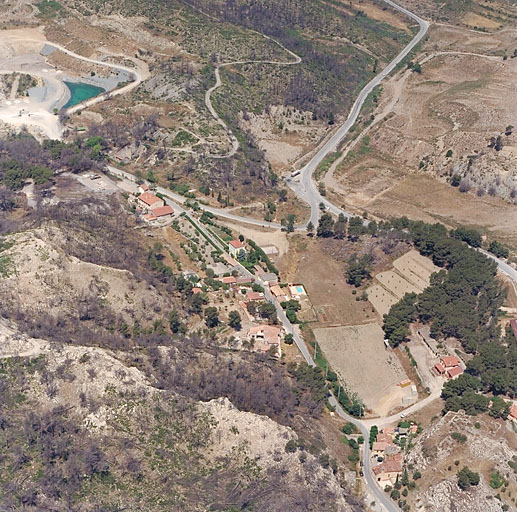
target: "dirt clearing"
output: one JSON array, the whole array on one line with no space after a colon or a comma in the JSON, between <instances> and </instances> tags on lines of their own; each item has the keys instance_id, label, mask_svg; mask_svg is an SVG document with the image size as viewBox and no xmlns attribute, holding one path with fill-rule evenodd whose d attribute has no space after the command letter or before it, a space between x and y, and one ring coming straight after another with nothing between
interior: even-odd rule
<instances>
[{"instance_id":1,"label":"dirt clearing","mask_svg":"<svg viewBox=\"0 0 517 512\"><path fill-rule=\"evenodd\" d=\"M303 283L316 313L318 318L317 327L325 326L352 325L370 321L376 318L371 306L367 301L357 301L356 289L346 283L344 272L345 265L335 260L320 247L319 241L306 238L297 241L298 251L293 250L283 259L281 269L286 268L286 273L293 282Z\"/></svg>"},{"instance_id":2,"label":"dirt clearing","mask_svg":"<svg viewBox=\"0 0 517 512\"><path fill-rule=\"evenodd\" d=\"M515 248L517 247L517 209L510 205L496 198L487 196L480 198L470 194L461 194L458 189L421 175L413 175L408 177L373 201L369 207L371 212L381 217L398 216L405 215L412 219L433 222L439 221L449 226L464 224L480 229L484 232L492 232L501 241Z\"/></svg>"},{"instance_id":3,"label":"dirt clearing","mask_svg":"<svg viewBox=\"0 0 517 512\"><path fill-rule=\"evenodd\" d=\"M333 368L339 375L351 390L358 394L363 400L366 406L379 415L386 415L391 410L401 405L404 391L397 385L407 377L398 359L394 353L385 349L384 344L384 334L380 326L374 323L357 326L323 328L315 329L314 332L319 345L330 362Z\"/></svg>"}]
</instances>

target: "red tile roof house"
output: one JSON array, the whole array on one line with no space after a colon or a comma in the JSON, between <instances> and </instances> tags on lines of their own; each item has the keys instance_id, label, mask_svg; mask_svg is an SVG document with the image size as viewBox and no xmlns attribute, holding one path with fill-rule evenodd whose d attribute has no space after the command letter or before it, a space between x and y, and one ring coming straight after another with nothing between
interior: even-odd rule
<instances>
[{"instance_id":1,"label":"red tile roof house","mask_svg":"<svg viewBox=\"0 0 517 512\"><path fill-rule=\"evenodd\" d=\"M384 442L388 444L393 444L393 437L391 434L382 432L377 434L376 439L377 442Z\"/></svg>"},{"instance_id":2,"label":"red tile roof house","mask_svg":"<svg viewBox=\"0 0 517 512\"><path fill-rule=\"evenodd\" d=\"M277 348L276 352L278 357L281 357L280 338L281 328L265 324L254 327L250 328L247 334L248 339L256 344L254 346L257 351L268 352L273 345Z\"/></svg>"},{"instance_id":3,"label":"red tile roof house","mask_svg":"<svg viewBox=\"0 0 517 512\"><path fill-rule=\"evenodd\" d=\"M447 376L449 379L453 379L462 374L463 373L463 369L461 367L457 366L447 370Z\"/></svg>"},{"instance_id":4,"label":"red tile roof house","mask_svg":"<svg viewBox=\"0 0 517 512\"><path fill-rule=\"evenodd\" d=\"M387 435L391 436L391 438L394 438L396 433L395 431L395 427L384 427L381 431L381 433Z\"/></svg>"},{"instance_id":5,"label":"red tile roof house","mask_svg":"<svg viewBox=\"0 0 517 512\"><path fill-rule=\"evenodd\" d=\"M260 292L251 292L246 294L246 299L249 301L259 301L264 300L264 294Z\"/></svg>"},{"instance_id":6,"label":"red tile roof house","mask_svg":"<svg viewBox=\"0 0 517 512\"><path fill-rule=\"evenodd\" d=\"M240 240L236 239L231 241L230 241L228 245L229 253L231 256L238 259L240 254L246 254L246 250L244 245Z\"/></svg>"},{"instance_id":7,"label":"red tile roof house","mask_svg":"<svg viewBox=\"0 0 517 512\"><path fill-rule=\"evenodd\" d=\"M141 195L142 194L149 191L149 186L145 183L143 183L138 186L138 191Z\"/></svg>"},{"instance_id":8,"label":"red tile roof house","mask_svg":"<svg viewBox=\"0 0 517 512\"><path fill-rule=\"evenodd\" d=\"M237 282L237 278L233 276L222 277L221 281L226 284L236 284Z\"/></svg>"},{"instance_id":9,"label":"red tile roof house","mask_svg":"<svg viewBox=\"0 0 517 512\"><path fill-rule=\"evenodd\" d=\"M142 217L144 221L149 222L147 223L153 222L158 219L157 218L155 215L151 214L144 214Z\"/></svg>"},{"instance_id":10,"label":"red tile roof house","mask_svg":"<svg viewBox=\"0 0 517 512\"><path fill-rule=\"evenodd\" d=\"M151 210L146 214L141 217L146 221L150 223L155 221L160 218L164 218L170 216L174 214L174 210L170 205L166 205L161 207L155 208Z\"/></svg>"},{"instance_id":11,"label":"red tile roof house","mask_svg":"<svg viewBox=\"0 0 517 512\"><path fill-rule=\"evenodd\" d=\"M443 356L440 358L440 362L445 369L452 368L460 365L460 359L454 356Z\"/></svg>"},{"instance_id":12,"label":"red tile roof house","mask_svg":"<svg viewBox=\"0 0 517 512\"><path fill-rule=\"evenodd\" d=\"M442 375L446 374L445 373L445 369L442 364L438 363L436 363L433 368L437 374Z\"/></svg>"},{"instance_id":13,"label":"red tile roof house","mask_svg":"<svg viewBox=\"0 0 517 512\"><path fill-rule=\"evenodd\" d=\"M151 210L165 206L164 205L164 201L150 192L146 192L142 194L137 198L138 205L145 209L151 209Z\"/></svg>"},{"instance_id":14,"label":"red tile roof house","mask_svg":"<svg viewBox=\"0 0 517 512\"><path fill-rule=\"evenodd\" d=\"M384 457L386 448L390 445L386 442L382 441L375 441L373 443L371 452L373 457Z\"/></svg>"},{"instance_id":15,"label":"red tile roof house","mask_svg":"<svg viewBox=\"0 0 517 512\"><path fill-rule=\"evenodd\" d=\"M510 407L509 415L509 419L510 419L515 422L517 422L517 405L515 404Z\"/></svg>"},{"instance_id":16,"label":"red tile roof house","mask_svg":"<svg viewBox=\"0 0 517 512\"><path fill-rule=\"evenodd\" d=\"M396 483L397 477L401 475L402 471L402 454L398 454L391 456L387 457L382 463L374 467L373 468L373 473L375 474L376 480L382 488L388 485L393 485Z\"/></svg>"}]
</instances>

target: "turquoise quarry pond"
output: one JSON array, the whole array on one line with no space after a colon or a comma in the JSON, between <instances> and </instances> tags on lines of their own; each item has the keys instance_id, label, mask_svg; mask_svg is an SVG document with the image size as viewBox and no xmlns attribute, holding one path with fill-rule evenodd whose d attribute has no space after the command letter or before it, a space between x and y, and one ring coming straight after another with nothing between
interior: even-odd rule
<instances>
[{"instance_id":1,"label":"turquoise quarry pond","mask_svg":"<svg viewBox=\"0 0 517 512\"><path fill-rule=\"evenodd\" d=\"M86 100L105 92L103 88L84 83L79 83L63 81L70 91L71 95L69 101L62 108L67 108L78 104Z\"/></svg>"}]
</instances>

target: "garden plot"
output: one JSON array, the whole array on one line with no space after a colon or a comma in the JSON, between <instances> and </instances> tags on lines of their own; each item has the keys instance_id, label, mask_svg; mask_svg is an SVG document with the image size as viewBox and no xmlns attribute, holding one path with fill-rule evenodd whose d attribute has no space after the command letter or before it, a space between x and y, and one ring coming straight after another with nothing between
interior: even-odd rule
<instances>
[{"instance_id":1,"label":"garden plot","mask_svg":"<svg viewBox=\"0 0 517 512\"><path fill-rule=\"evenodd\" d=\"M388 313L391 306L397 302L407 293L421 293L430 283L430 277L432 273L441 270L428 259L422 256L415 250L411 250L393 262L394 269L380 273L375 276L375 281L374 285L367 289L368 298L376 310L381 316Z\"/></svg>"},{"instance_id":2,"label":"garden plot","mask_svg":"<svg viewBox=\"0 0 517 512\"><path fill-rule=\"evenodd\" d=\"M376 277L377 281L399 299L403 297L407 293L420 293L424 288L416 286L412 283L403 275L396 271L386 271L378 274Z\"/></svg>"},{"instance_id":3,"label":"garden plot","mask_svg":"<svg viewBox=\"0 0 517 512\"><path fill-rule=\"evenodd\" d=\"M393 262L393 267L406 277L410 281L421 288L422 292L430 283L430 278L431 274L440 270L430 259L421 255L415 250L411 250Z\"/></svg>"},{"instance_id":4,"label":"garden plot","mask_svg":"<svg viewBox=\"0 0 517 512\"><path fill-rule=\"evenodd\" d=\"M376 284L367 289L368 298L371 303L377 312L382 316L388 313L392 305L398 302L399 299L389 291L379 284Z\"/></svg>"}]
</instances>

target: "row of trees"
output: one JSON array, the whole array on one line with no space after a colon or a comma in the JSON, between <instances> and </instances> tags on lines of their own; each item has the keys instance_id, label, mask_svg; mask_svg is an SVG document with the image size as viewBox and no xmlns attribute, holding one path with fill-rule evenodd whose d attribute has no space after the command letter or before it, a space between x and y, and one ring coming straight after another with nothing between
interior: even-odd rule
<instances>
[{"instance_id":1,"label":"row of trees","mask_svg":"<svg viewBox=\"0 0 517 512\"><path fill-rule=\"evenodd\" d=\"M357 241L360 235L367 234L376 234L378 226L376 221L370 221L367 226L361 217L352 217L348 220L341 212L336 222L330 213L325 212L320 217L316 232L316 236L324 238L334 237L341 240L347 236L350 241ZM309 234L313 232L314 228L311 223L307 227Z\"/></svg>"}]
</instances>

